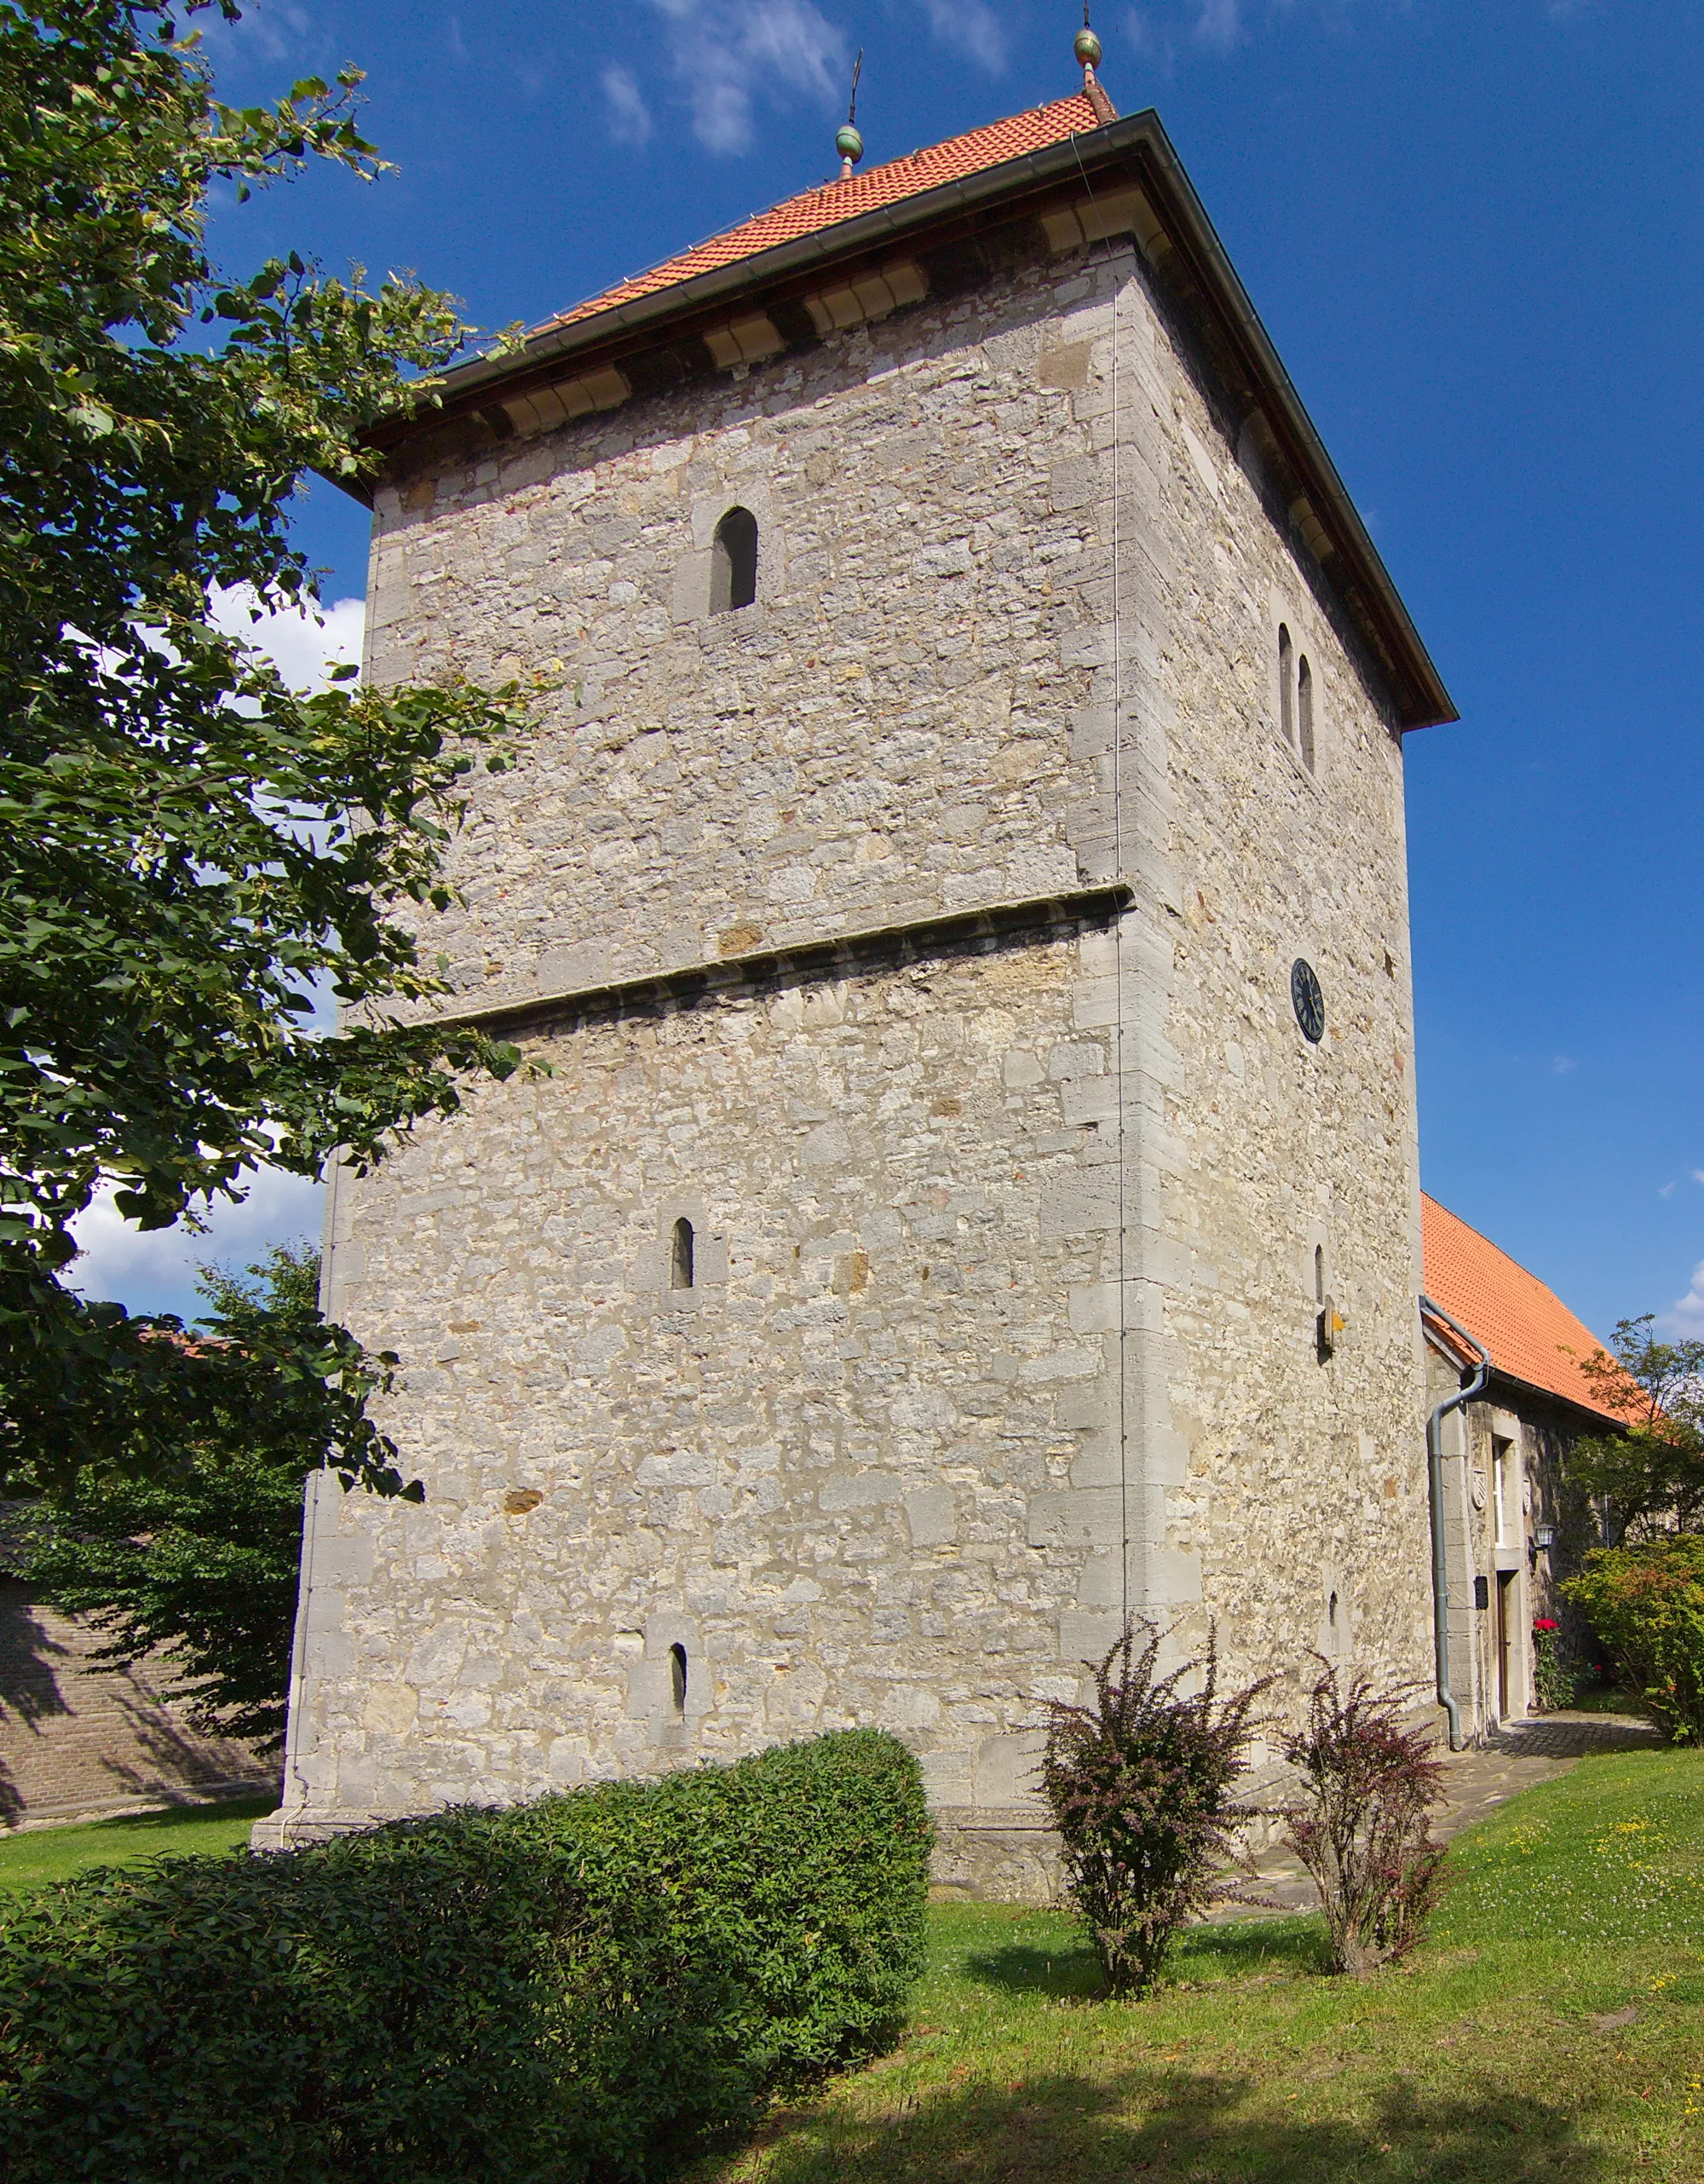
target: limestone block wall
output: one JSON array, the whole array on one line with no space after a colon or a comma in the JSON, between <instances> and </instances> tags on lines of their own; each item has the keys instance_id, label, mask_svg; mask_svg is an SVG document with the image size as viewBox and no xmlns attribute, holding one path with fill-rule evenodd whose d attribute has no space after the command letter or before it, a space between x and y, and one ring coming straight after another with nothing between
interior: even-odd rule
<instances>
[{"instance_id":1,"label":"limestone block wall","mask_svg":"<svg viewBox=\"0 0 1704 2184\"><path fill-rule=\"evenodd\" d=\"M1107 825L1092 748L1073 749L1068 723L1091 683L1108 567L1099 513L1091 344L1105 337L1111 268L1034 267L998 290L914 310L750 373L678 391L475 466L381 491L369 583L370 671L387 681L454 664L486 680L561 663L560 684L516 772L482 781L454 861L468 909L433 924L464 994L485 1005L998 901L1030 899L1078 883L1077 838ZM757 601L737 614L710 613L710 545L715 524L732 504L748 506L760 524Z\"/></svg>"},{"instance_id":2,"label":"limestone block wall","mask_svg":"<svg viewBox=\"0 0 1704 2184\"><path fill-rule=\"evenodd\" d=\"M1074 1692L1078 1661L1120 1598L1118 1493L1074 1494L1085 1393L1106 1379L1118 1344L1104 1309L1109 1239L1079 1219L1097 1127L1069 1119L1080 1086L1107 1073L1108 1040L1074 1022L1100 937L1067 931L834 980L732 984L711 1003L542 1031L536 1046L556 1075L481 1092L467 1118L423 1134L343 1209L371 1303L362 1329L409 1360L405 1449L428 1485L418 1509L329 1497L315 1525L319 1602L338 1611L308 1634L314 1726L292 1758L308 1808L348 1816L544 1788L750 1749L832 1725L876 1720L908 1735L942 1804L1002 1808L1028 1797L1039 1700ZM671 1287L671 1228L683 1216L695 1230L695 1286ZM675 1706L669 1651L686 1649L685 1704Z\"/></svg>"},{"instance_id":3,"label":"limestone block wall","mask_svg":"<svg viewBox=\"0 0 1704 2184\"><path fill-rule=\"evenodd\" d=\"M1137 1609L1198 1645L1214 1622L1230 1675L1281 1671L1293 1702L1318 1650L1393 1680L1426 1676L1430 1656L1416 1150L1400 745L1379 684L1140 257L1118 244L1034 265L724 382L660 397L383 498L375 547L373 671L504 673L560 660L561 691L515 775L486 784L456 857L468 904L429 936L456 960L458 1006L500 1006L1114 881L1129 891L1122 915L947 947L849 948L834 977L728 971L681 1000L617 995L510 1020L553 1075L487 1088L337 1202L330 1300L368 1340L400 1351L407 1381L390 1422L429 1495L419 1511L321 1501L285 1830L734 1751L836 1721L878 1720L913 1743L950 1831L947 1879L1022 1893L1045 1886L1031 1781L1039 1710ZM711 617L703 554L719 513L737 500L763 527L757 605ZM1281 622L1315 678L1315 763L1285 737L1276 672ZM701 1298L668 1294L666 1236L683 1215L708 1239ZM1303 1038L1288 994L1296 957L1322 981L1326 1036ZM1315 1344L1321 1284L1346 1323L1329 1358ZM674 1711L670 1649L687 1650L686 1706Z\"/></svg>"}]
</instances>

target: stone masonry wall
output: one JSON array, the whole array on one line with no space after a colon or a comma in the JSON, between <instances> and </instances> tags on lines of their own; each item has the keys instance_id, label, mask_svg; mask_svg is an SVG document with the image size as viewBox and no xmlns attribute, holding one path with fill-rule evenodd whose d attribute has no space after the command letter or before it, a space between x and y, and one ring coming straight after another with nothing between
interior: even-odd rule
<instances>
[{"instance_id":1,"label":"stone masonry wall","mask_svg":"<svg viewBox=\"0 0 1704 2184\"><path fill-rule=\"evenodd\" d=\"M1400 749L1379 693L1133 251L1118 245L1048 262L724 383L617 412L383 502L374 560L374 671L504 673L560 659L563 690L517 774L487 785L457 854L469 908L430 936L454 958L463 1006L531 996L1120 879L1131 902L1111 928L1041 931L817 977L734 978L693 1002L539 1017L524 1041L556 1074L486 1088L336 1205L331 1304L406 1362L393 1426L429 1494L419 1511L321 1497L283 1831L736 1750L842 1720L884 1722L920 1751L947 1832L941 1879L1022 1895L1051 1885L1033 1803L1038 1709L1114 1637L1126 1606L1176 1625L1174 1651L1217 1629L1229 1674L1303 1673L1312 1647L1393 1678L1427 1674L1430 1616L1418 1320L1418 1212ZM704 550L733 502L763 527L758 603L711 617ZM1282 620L1315 676L1317 758L1310 771L1281 731L1275 661ZM682 1213L709 1239L701 1295L683 1309L665 1288L666 1234ZM1319 971L1328 1030L1309 1046L1288 1000L1294 957ZM1333 1357L1315 1351L1316 1263L1347 1325ZM669 1648L688 1654L686 1711L673 1713Z\"/></svg>"},{"instance_id":2,"label":"stone masonry wall","mask_svg":"<svg viewBox=\"0 0 1704 2184\"><path fill-rule=\"evenodd\" d=\"M206 1737L189 1728L181 1705L161 1695L172 1680L161 1662L114 1672L93 1659L106 1634L50 1608L20 1581L0 1576L0 1827L9 1828L135 1809L230 1791L272 1789L278 1782L278 1764L235 1740Z\"/></svg>"},{"instance_id":3,"label":"stone masonry wall","mask_svg":"<svg viewBox=\"0 0 1704 2184\"><path fill-rule=\"evenodd\" d=\"M1565 1490L1563 1464L1569 1448L1595 1424L1589 1415L1522 1386L1494 1376L1488 1395L1445 1420L1443 1449L1451 1690L1460 1709L1464 1734L1477 1739L1504 1719L1521 1719L1537 1706L1530 1623L1539 1615L1561 1620L1569 1651L1590 1651L1585 1621L1557 1590L1562 1581L1578 1573L1585 1551L1598 1541L1591 1508ZM1427 1347L1428 1402L1434 1404L1455 1392L1459 1384L1454 1362ZM1506 1582L1509 1704L1505 1714L1499 1669L1498 1590ZM1497 1541L1494 1453L1499 1442L1509 1449L1502 1543ZM1546 1524L1556 1534L1551 1547L1537 1547L1536 1530ZM1477 1604L1475 1579L1482 1580L1485 1605Z\"/></svg>"}]
</instances>

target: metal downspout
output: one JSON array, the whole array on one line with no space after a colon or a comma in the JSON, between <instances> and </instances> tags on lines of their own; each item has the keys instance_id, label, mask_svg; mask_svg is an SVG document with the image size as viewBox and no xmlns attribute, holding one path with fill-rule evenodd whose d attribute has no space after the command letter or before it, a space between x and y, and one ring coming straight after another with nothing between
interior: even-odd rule
<instances>
[{"instance_id":1,"label":"metal downspout","mask_svg":"<svg viewBox=\"0 0 1704 2184\"><path fill-rule=\"evenodd\" d=\"M1422 1294L1420 1310L1451 1328L1478 1355L1480 1362L1472 1381L1441 1403L1431 1413L1426 1428L1433 1572L1435 1644L1437 1694L1448 1718L1450 1749L1461 1749L1459 1709L1450 1686L1447 1591L1447 1547L1444 1511L1442 1435L1442 1420L1448 1412L1465 1407L1482 1392L1488 1380L1491 1366L1490 1352L1458 1321Z\"/></svg>"}]
</instances>

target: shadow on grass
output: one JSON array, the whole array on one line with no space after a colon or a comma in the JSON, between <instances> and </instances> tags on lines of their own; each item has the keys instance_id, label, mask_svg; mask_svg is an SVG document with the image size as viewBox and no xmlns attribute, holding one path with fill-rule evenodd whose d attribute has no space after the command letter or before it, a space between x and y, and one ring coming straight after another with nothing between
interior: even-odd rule
<instances>
[{"instance_id":1,"label":"shadow on grass","mask_svg":"<svg viewBox=\"0 0 1704 2184\"><path fill-rule=\"evenodd\" d=\"M188 1800L147 1812L115 1815L95 1824L115 1839L148 1838L164 1832L176 1830L198 1819L226 1819L263 1817L278 1809L278 1795L262 1791L252 1796L224 1798L215 1800Z\"/></svg>"},{"instance_id":2,"label":"shadow on grass","mask_svg":"<svg viewBox=\"0 0 1704 2184\"><path fill-rule=\"evenodd\" d=\"M1008 2090L970 2088L928 2095L889 2117L866 2120L830 2112L800 2119L805 2128L747 2156L734 2172L746 2184L1012 2184L1045 2178L1051 2184L1102 2184L1138 2176L1161 2184L1535 2184L1557 2177L1605 2184L1612 2173L1603 2153L1580 2141L1575 2118L1560 2109L1486 2085L1429 2100L1405 2086L1388 2090L1371 2118L1309 2120L1277 2116L1242 2078L1201 2077L1182 2084L1157 2072L1131 2072L1108 2080L1040 2077Z\"/></svg>"},{"instance_id":3,"label":"shadow on grass","mask_svg":"<svg viewBox=\"0 0 1704 2184\"><path fill-rule=\"evenodd\" d=\"M1324 1973L1326 1967L1323 1928L1315 1918L1298 1918L1188 1928L1175 1942L1167 1966L1168 1981L1187 1985ZM1055 2000L1104 2001L1107 1990L1093 1947L1085 1939L1063 1939L1056 1945L1022 1942L967 1951L958 1962L963 1974L980 1984L1016 1993L1043 1995Z\"/></svg>"}]
</instances>

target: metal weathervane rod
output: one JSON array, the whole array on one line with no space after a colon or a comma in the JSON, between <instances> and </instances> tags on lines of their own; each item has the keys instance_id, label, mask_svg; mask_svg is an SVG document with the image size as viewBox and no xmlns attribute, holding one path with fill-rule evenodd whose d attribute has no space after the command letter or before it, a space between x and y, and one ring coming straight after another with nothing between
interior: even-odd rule
<instances>
[{"instance_id":1,"label":"metal weathervane rod","mask_svg":"<svg viewBox=\"0 0 1704 2184\"><path fill-rule=\"evenodd\" d=\"M842 158L840 180L851 179L855 164L863 157L864 146L863 140L855 125L855 101L863 56L863 49L859 49L852 75L848 120L837 135L836 147Z\"/></svg>"},{"instance_id":2,"label":"metal weathervane rod","mask_svg":"<svg viewBox=\"0 0 1704 2184\"><path fill-rule=\"evenodd\" d=\"M1085 0L1082 28L1074 41L1074 53L1084 67L1084 83L1085 91L1095 81L1095 70L1103 56L1100 41L1091 27L1089 0Z\"/></svg>"}]
</instances>

